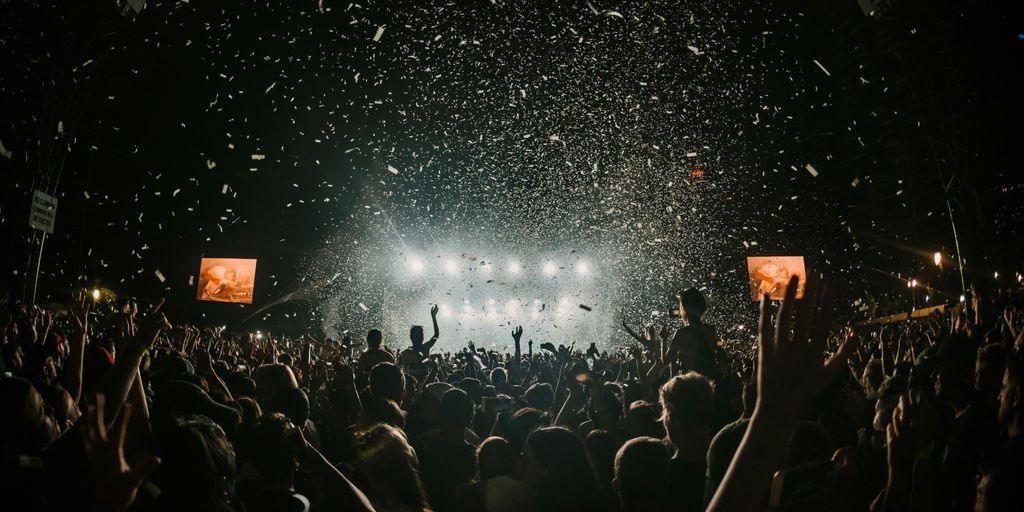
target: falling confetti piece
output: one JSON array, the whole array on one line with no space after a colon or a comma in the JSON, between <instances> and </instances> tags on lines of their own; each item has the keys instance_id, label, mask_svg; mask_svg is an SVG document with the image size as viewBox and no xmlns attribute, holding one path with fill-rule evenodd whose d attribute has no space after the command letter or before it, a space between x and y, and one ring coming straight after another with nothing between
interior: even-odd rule
<instances>
[{"instance_id":1,"label":"falling confetti piece","mask_svg":"<svg viewBox=\"0 0 1024 512\"><path fill-rule=\"evenodd\" d=\"M831 76L830 72L817 60L816 59L812 61L828 76Z\"/></svg>"},{"instance_id":2,"label":"falling confetti piece","mask_svg":"<svg viewBox=\"0 0 1024 512\"><path fill-rule=\"evenodd\" d=\"M818 172L812 165L808 163L808 164L805 165L805 169L810 173L812 177L817 177L819 173Z\"/></svg>"},{"instance_id":3,"label":"falling confetti piece","mask_svg":"<svg viewBox=\"0 0 1024 512\"><path fill-rule=\"evenodd\" d=\"M383 26L379 26L374 36L373 37L373 41L375 42L379 42L384 33L385 29L385 27Z\"/></svg>"},{"instance_id":4,"label":"falling confetti piece","mask_svg":"<svg viewBox=\"0 0 1024 512\"><path fill-rule=\"evenodd\" d=\"M387 168L388 171L395 175L399 174L399 170L394 167L390 165L388 165Z\"/></svg>"},{"instance_id":5,"label":"falling confetti piece","mask_svg":"<svg viewBox=\"0 0 1024 512\"><path fill-rule=\"evenodd\" d=\"M364 311L368 311L369 309L366 305L361 302L357 305Z\"/></svg>"},{"instance_id":6,"label":"falling confetti piece","mask_svg":"<svg viewBox=\"0 0 1024 512\"><path fill-rule=\"evenodd\" d=\"M252 154L250 159L255 161L258 160L263 160L265 159L265 155L261 154Z\"/></svg>"},{"instance_id":7,"label":"falling confetti piece","mask_svg":"<svg viewBox=\"0 0 1024 512\"><path fill-rule=\"evenodd\" d=\"M162 283L166 281L166 279L162 273L159 270L155 270L154 274L160 281Z\"/></svg>"}]
</instances>

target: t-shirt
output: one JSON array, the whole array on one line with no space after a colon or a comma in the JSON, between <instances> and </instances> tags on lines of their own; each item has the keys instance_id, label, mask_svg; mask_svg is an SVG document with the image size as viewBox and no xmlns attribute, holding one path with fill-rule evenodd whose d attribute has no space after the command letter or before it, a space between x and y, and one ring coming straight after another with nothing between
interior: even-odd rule
<instances>
[{"instance_id":1,"label":"t-shirt","mask_svg":"<svg viewBox=\"0 0 1024 512\"><path fill-rule=\"evenodd\" d=\"M362 353L359 359L357 371L361 374L369 372L372 368L378 364L386 362L394 364L396 360L392 354L384 350L377 348L371 348Z\"/></svg>"},{"instance_id":2,"label":"t-shirt","mask_svg":"<svg viewBox=\"0 0 1024 512\"><path fill-rule=\"evenodd\" d=\"M709 503L725 475L751 421L747 418L742 418L724 426L714 437L709 446L707 457L707 463L706 482L704 496L704 504Z\"/></svg>"},{"instance_id":3,"label":"t-shirt","mask_svg":"<svg viewBox=\"0 0 1024 512\"><path fill-rule=\"evenodd\" d=\"M707 466L705 460L691 461L674 458L670 460L669 473L669 485L670 493L669 500L672 505L671 509L683 512L699 512L704 510L703 501L705 486L705 478Z\"/></svg>"}]
</instances>

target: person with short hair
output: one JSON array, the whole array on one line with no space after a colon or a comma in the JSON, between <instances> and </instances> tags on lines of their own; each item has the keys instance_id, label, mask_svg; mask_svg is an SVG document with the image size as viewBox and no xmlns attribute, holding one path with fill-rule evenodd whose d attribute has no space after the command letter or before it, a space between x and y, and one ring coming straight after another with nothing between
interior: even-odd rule
<instances>
[{"instance_id":1,"label":"person with short hair","mask_svg":"<svg viewBox=\"0 0 1024 512\"><path fill-rule=\"evenodd\" d=\"M651 437L638 437L628 441L620 448L615 457L613 486L619 499L619 512L631 512L668 510L666 499L670 486L669 477L669 452L663 440Z\"/></svg>"}]
</instances>

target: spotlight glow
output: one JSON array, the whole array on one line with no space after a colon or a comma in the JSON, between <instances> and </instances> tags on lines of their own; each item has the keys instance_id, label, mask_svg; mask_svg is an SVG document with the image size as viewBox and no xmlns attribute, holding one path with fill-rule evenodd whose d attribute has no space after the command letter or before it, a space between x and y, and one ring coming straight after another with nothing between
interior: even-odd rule
<instances>
[{"instance_id":1,"label":"spotlight glow","mask_svg":"<svg viewBox=\"0 0 1024 512\"><path fill-rule=\"evenodd\" d=\"M424 263L420 259L416 258L412 258L409 262L409 266L411 271L415 273L419 273L423 271L424 267Z\"/></svg>"},{"instance_id":2,"label":"spotlight glow","mask_svg":"<svg viewBox=\"0 0 1024 512\"><path fill-rule=\"evenodd\" d=\"M517 274L520 272L521 268L519 263L515 261L513 261L509 263L508 271L513 274Z\"/></svg>"},{"instance_id":3,"label":"spotlight glow","mask_svg":"<svg viewBox=\"0 0 1024 512\"><path fill-rule=\"evenodd\" d=\"M554 276L557 271L557 267L555 263L551 261L546 261L543 266L543 273L548 276Z\"/></svg>"},{"instance_id":4,"label":"spotlight glow","mask_svg":"<svg viewBox=\"0 0 1024 512\"><path fill-rule=\"evenodd\" d=\"M485 273L489 273L493 270L493 266L490 262L486 262L481 265L481 270Z\"/></svg>"},{"instance_id":5,"label":"spotlight glow","mask_svg":"<svg viewBox=\"0 0 1024 512\"><path fill-rule=\"evenodd\" d=\"M457 271L457 267L455 262L450 260L448 260L445 264L446 271L450 274L455 274Z\"/></svg>"},{"instance_id":6,"label":"spotlight glow","mask_svg":"<svg viewBox=\"0 0 1024 512\"><path fill-rule=\"evenodd\" d=\"M92 296L94 300L99 300L101 295L100 291L97 287L92 290Z\"/></svg>"},{"instance_id":7,"label":"spotlight glow","mask_svg":"<svg viewBox=\"0 0 1024 512\"><path fill-rule=\"evenodd\" d=\"M589 273L590 269L589 264L585 261L580 261L575 265L575 269L578 274L582 274L584 275Z\"/></svg>"},{"instance_id":8,"label":"spotlight glow","mask_svg":"<svg viewBox=\"0 0 1024 512\"><path fill-rule=\"evenodd\" d=\"M935 252L933 256L934 262L936 266L942 265L941 264L942 260L942 256L941 252Z\"/></svg>"}]
</instances>

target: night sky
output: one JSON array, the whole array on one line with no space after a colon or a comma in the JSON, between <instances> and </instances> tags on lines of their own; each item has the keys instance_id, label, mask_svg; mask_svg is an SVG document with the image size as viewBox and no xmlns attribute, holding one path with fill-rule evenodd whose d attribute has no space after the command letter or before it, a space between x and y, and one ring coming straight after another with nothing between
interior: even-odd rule
<instances>
[{"instance_id":1,"label":"night sky","mask_svg":"<svg viewBox=\"0 0 1024 512\"><path fill-rule=\"evenodd\" d=\"M520 320L544 336L607 342L621 317L638 324L672 304L674 294L690 285L706 289L713 308L708 316L724 331L751 320L744 257L795 253L843 284L842 301L852 315L867 296L909 299L904 279L917 277L933 286L933 301L958 300L960 285L944 189L948 189L968 276L1014 275L1022 258L1021 103L1024 24L1007 2L903 1L871 18L854 2L586 1L324 2L150 2L139 14L112 5L10 2L0 4L0 143L0 170L6 176L0 211L6 271L0 285L14 301L23 296L32 236L26 217L33 187L59 197L56 232L45 244L39 300L63 300L73 287L101 286L144 302L166 296L171 319L296 332L384 326L389 337L402 337L409 323L427 323L429 303L441 302L453 310L449 331L465 305L487 310L487 299L545 304L543 315ZM202 256L258 258L254 306L196 303L193 279ZM463 322L463 336L480 340L508 330L505 313ZM949 260L940 274L930 260L936 250ZM554 278L540 272L546 260L560 266ZM507 273L512 259L524 266L518 277ZM425 264L420 275L409 274L414 260ZM255 313L288 295L292 300Z\"/></svg>"}]
</instances>

